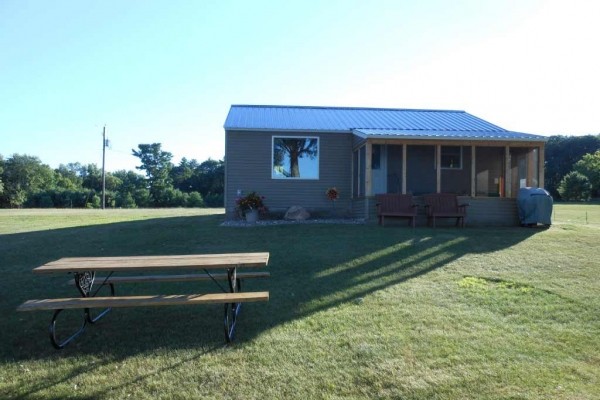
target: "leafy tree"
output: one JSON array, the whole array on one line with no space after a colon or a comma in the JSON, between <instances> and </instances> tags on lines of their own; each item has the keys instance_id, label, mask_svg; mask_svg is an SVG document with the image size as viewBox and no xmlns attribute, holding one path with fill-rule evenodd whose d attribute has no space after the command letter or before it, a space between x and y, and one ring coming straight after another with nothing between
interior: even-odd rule
<instances>
[{"instance_id":1,"label":"leafy tree","mask_svg":"<svg viewBox=\"0 0 600 400\"><path fill-rule=\"evenodd\" d=\"M46 208L50 207L63 208L81 208L85 207L87 202L90 197L90 192L81 188L74 190L59 188L40 191L38 191L28 196L25 206L30 207L39 207Z\"/></svg>"},{"instance_id":2,"label":"leafy tree","mask_svg":"<svg viewBox=\"0 0 600 400\"><path fill-rule=\"evenodd\" d=\"M3 180L5 187L1 201L5 206L14 207L19 207L23 206L27 199L28 195L40 190L48 189L54 187L54 171L48 166L42 163L39 158L32 156L15 154L4 162Z\"/></svg>"},{"instance_id":3,"label":"leafy tree","mask_svg":"<svg viewBox=\"0 0 600 400\"><path fill-rule=\"evenodd\" d=\"M137 189L133 194L134 199L137 206L140 207L150 207L152 202L151 196L149 190L145 188L141 189Z\"/></svg>"},{"instance_id":4,"label":"leafy tree","mask_svg":"<svg viewBox=\"0 0 600 400\"><path fill-rule=\"evenodd\" d=\"M80 170L80 175L82 179L82 185L84 188L91 189L96 191L101 192L102 188L102 172L100 168L98 168L96 164L90 164L83 166Z\"/></svg>"},{"instance_id":5,"label":"leafy tree","mask_svg":"<svg viewBox=\"0 0 600 400\"><path fill-rule=\"evenodd\" d=\"M187 193L184 193L178 189L175 189L171 187L164 190L163 194L162 205L168 207L185 207L189 196Z\"/></svg>"},{"instance_id":6,"label":"leafy tree","mask_svg":"<svg viewBox=\"0 0 600 400\"><path fill-rule=\"evenodd\" d=\"M71 163L67 164L60 164L58 168L55 170L56 176L56 186L60 188L71 189L77 189L82 187L83 180L81 176L82 167L80 163Z\"/></svg>"},{"instance_id":7,"label":"leafy tree","mask_svg":"<svg viewBox=\"0 0 600 400\"><path fill-rule=\"evenodd\" d=\"M566 174L573 170L574 164L582 158L586 154L595 152L600 149L600 135L574 136L564 136L560 135L550 137L545 146L545 184L546 188L554 196L559 195L558 188L561 181Z\"/></svg>"},{"instance_id":8,"label":"leafy tree","mask_svg":"<svg viewBox=\"0 0 600 400\"><path fill-rule=\"evenodd\" d=\"M201 163L196 170L200 177L199 188L199 192L205 195L224 193L224 160L213 160L209 158L209 159Z\"/></svg>"},{"instance_id":9,"label":"leafy tree","mask_svg":"<svg viewBox=\"0 0 600 400\"><path fill-rule=\"evenodd\" d=\"M591 186L592 190L592 194L596 196L600 193L600 150L599 150L592 154L588 154L584 155L582 159L577 162L574 167L574 170L584 175L589 179Z\"/></svg>"},{"instance_id":10,"label":"leafy tree","mask_svg":"<svg viewBox=\"0 0 600 400\"><path fill-rule=\"evenodd\" d=\"M137 208L137 205L133 196L132 193L128 192L119 192L116 194L115 203L116 207L121 208Z\"/></svg>"},{"instance_id":11,"label":"leafy tree","mask_svg":"<svg viewBox=\"0 0 600 400\"><path fill-rule=\"evenodd\" d=\"M168 189L172 189L172 182L169 174L174 165L171 163L172 155L170 152L162 151L160 142L151 144L138 144L139 151L132 150L134 156L139 157L142 165L135 168L145 171L151 196L155 206L160 206L165 204L169 200L164 198Z\"/></svg>"},{"instance_id":12,"label":"leafy tree","mask_svg":"<svg viewBox=\"0 0 600 400\"><path fill-rule=\"evenodd\" d=\"M589 179L584 175L576 171L572 171L566 175L560 183L558 189L558 191L563 199L569 201L586 201L590 199L591 189L591 185Z\"/></svg>"},{"instance_id":13,"label":"leafy tree","mask_svg":"<svg viewBox=\"0 0 600 400\"><path fill-rule=\"evenodd\" d=\"M189 192L197 188L194 187L195 175L197 173L198 163L194 158L189 162L186 158L182 158L180 164L172 169L170 174L172 179L174 188L178 189L184 192Z\"/></svg>"},{"instance_id":14,"label":"leafy tree","mask_svg":"<svg viewBox=\"0 0 600 400\"><path fill-rule=\"evenodd\" d=\"M112 173L112 176L120 182L120 184L116 190L117 194L116 201L116 206L124 208L149 207L150 203L150 194L147 188L146 179L141 175L133 171L120 170Z\"/></svg>"},{"instance_id":15,"label":"leafy tree","mask_svg":"<svg viewBox=\"0 0 600 400\"><path fill-rule=\"evenodd\" d=\"M3 169L4 161L2 155L0 155L0 196L2 195L4 187L3 185L2 178L4 167Z\"/></svg>"}]
</instances>

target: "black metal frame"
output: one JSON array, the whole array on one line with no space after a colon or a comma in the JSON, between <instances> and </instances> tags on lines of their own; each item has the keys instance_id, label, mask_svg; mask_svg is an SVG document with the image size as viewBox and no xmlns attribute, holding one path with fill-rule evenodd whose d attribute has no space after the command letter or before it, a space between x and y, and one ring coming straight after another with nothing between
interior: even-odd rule
<instances>
[{"instance_id":1,"label":"black metal frame","mask_svg":"<svg viewBox=\"0 0 600 400\"><path fill-rule=\"evenodd\" d=\"M108 307L93 318L89 308L84 308L84 317L82 325L77 331L67 338L61 341L56 337L56 321L59 314L65 309L57 309L54 313L49 328L50 341L55 349L62 349L72 341L81 335L85 330L87 324L94 324L110 312L112 308ZM84 298L91 297L95 297L98 292L106 283L109 278L113 273L111 272L92 294L92 289L95 279L95 271L74 272L74 279L76 287L80 293ZM226 343L231 343L234 339L237 317L240 312L242 303L226 303L224 306L224 330ZM227 270L229 289L229 293L236 293L241 292L241 281L237 276L237 266ZM207 275L220 287L223 292L228 292L205 268L204 270ZM111 296L115 295L114 283L109 283Z\"/></svg>"},{"instance_id":2,"label":"black metal frame","mask_svg":"<svg viewBox=\"0 0 600 400\"><path fill-rule=\"evenodd\" d=\"M87 323L94 324L111 311L111 308L106 308L96 316L94 318L89 308L84 308L84 318L81 327L73 334L67 338L61 341L57 338L56 331L56 322L58 315L65 309L59 309L54 312L49 328L49 332L50 340L54 348L59 349L63 348L76 338L80 336L85 330ZM112 273L107 276L102 284L98 288L92 295L92 288L94 284L95 276L95 271L74 272L75 286L83 297L94 297L98 292ZM109 282L111 296L115 295L114 285Z\"/></svg>"},{"instance_id":3,"label":"black metal frame","mask_svg":"<svg viewBox=\"0 0 600 400\"><path fill-rule=\"evenodd\" d=\"M231 343L234 339L237 317L241 309L241 303L228 303L224 305L224 330L226 343ZM241 292L241 281L237 277L237 268L228 269L228 278L230 293L236 293Z\"/></svg>"}]
</instances>

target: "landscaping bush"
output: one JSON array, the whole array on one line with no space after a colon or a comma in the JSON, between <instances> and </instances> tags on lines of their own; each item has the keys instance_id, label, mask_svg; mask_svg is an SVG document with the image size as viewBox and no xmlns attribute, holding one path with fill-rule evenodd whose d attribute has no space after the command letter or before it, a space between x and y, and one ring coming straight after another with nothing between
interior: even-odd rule
<instances>
[{"instance_id":1,"label":"landscaping bush","mask_svg":"<svg viewBox=\"0 0 600 400\"><path fill-rule=\"evenodd\" d=\"M572 171L566 175L561 181L558 188L558 191L562 198L567 201L586 201L590 199L591 195L591 185L589 179L584 175L576 171Z\"/></svg>"}]
</instances>

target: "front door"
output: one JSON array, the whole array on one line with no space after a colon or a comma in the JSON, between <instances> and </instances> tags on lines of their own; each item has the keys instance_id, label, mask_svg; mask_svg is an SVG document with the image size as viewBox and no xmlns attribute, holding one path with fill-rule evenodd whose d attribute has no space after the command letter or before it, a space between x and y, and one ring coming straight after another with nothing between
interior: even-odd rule
<instances>
[{"instance_id":1,"label":"front door","mask_svg":"<svg viewBox=\"0 0 600 400\"><path fill-rule=\"evenodd\" d=\"M374 144L372 147L372 160L371 164L372 170L372 184L373 194L387 193L387 146Z\"/></svg>"}]
</instances>

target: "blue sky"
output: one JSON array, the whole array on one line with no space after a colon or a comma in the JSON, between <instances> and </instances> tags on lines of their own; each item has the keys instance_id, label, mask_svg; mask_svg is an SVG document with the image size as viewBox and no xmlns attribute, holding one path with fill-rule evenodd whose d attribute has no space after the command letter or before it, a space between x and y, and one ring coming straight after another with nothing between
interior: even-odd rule
<instances>
[{"instance_id":1,"label":"blue sky","mask_svg":"<svg viewBox=\"0 0 600 400\"><path fill-rule=\"evenodd\" d=\"M552 1L523 0L489 1L310 1L128 1L0 0L0 152L5 158L15 153L34 155L52 167L71 162L101 164L103 125L113 146L107 153L107 170L134 169L139 162L130 152L140 143L160 142L177 163L184 156L202 161L210 157L217 159L224 157L224 121L231 104L267 104L462 109L509 130L546 135L600 133L600 59L596 52L600 31L600 1L588 0Z\"/></svg>"}]
</instances>

